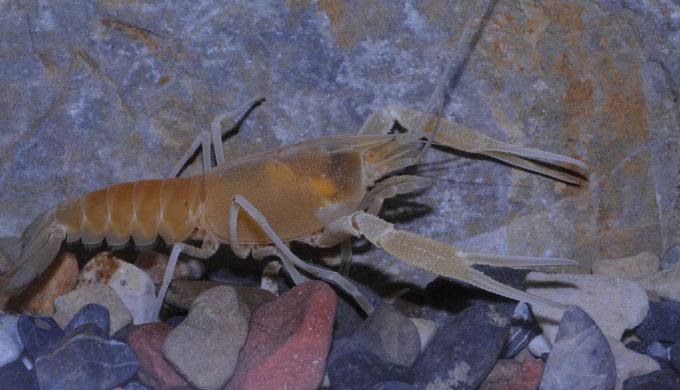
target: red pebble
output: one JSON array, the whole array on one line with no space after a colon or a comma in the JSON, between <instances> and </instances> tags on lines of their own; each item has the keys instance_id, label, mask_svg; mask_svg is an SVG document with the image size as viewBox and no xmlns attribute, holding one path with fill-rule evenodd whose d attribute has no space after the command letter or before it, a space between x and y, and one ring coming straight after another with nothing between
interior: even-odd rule
<instances>
[{"instance_id":1,"label":"red pebble","mask_svg":"<svg viewBox=\"0 0 680 390\"><path fill-rule=\"evenodd\" d=\"M191 389L191 387L175 370L165 359L162 354L162 346L165 339L172 329L169 325L157 322L137 326L129 335L128 342L131 348L137 357L140 365L138 377L142 383L152 388L159 390L171 390Z\"/></svg>"},{"instance_id":2,"label":"red pebble","mask_svg":"<svg viewBox=\"0 0 680 390\"><path fill-rule=\"evenodd\" d=\"M521 365L521 370L515 377L511 379L508 385L508 390L530 390L537 389L539 386L544 367L544 363L539 359L527 358Z\"/></svg>"},{"instance_id":3,"label":"red pebble","mask_svg":"<svg viewBox=\"0 0 680 390\"><path fill-rule=\"evenodd\" d=\"M334 291L326 283L319 281L311 281L293 288L274 301L260 307L251 319L249 332L245 345L240 353L235 373L227 387L228 390L249 389L316 389L322 382L331 340L337 302Z\"/></svg>"}]
</instances>

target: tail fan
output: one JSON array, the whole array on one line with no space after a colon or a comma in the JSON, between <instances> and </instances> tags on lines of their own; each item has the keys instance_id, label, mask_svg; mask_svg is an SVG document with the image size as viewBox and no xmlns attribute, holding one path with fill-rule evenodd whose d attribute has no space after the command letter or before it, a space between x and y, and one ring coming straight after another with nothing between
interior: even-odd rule
<instances>
[{"instance_id":1,"label":"tail fan","mask_svg":"<svg viewBox=\"0 0 680 390\"><path fill-rule=\"evenodd\" d=\"M54 223L54 208L37 218L26 230L22 239L23 243L22 251L20 256L14 267L3 279L7 281L0 292L4 295L8 295L12 296L18 294L32 281L48 267L60 250L61 244L66 237L66 233L64 229L56 226Z\"/></svg>"}]
</instances>

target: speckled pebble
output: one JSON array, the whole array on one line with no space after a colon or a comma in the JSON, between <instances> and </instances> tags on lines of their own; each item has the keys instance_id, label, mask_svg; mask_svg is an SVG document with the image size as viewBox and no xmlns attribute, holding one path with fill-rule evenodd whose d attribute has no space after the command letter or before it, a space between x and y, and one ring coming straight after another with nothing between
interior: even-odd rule
<instances>
[{"instance_id":1,"label":"speckled pebble","mask_svg":"<svg viewBox=\"0 0 680 390\"><path fill-rule=\"evenodd\" d=\"M431 386L440 386L440 388L457 387L475 388L479 384L492 368L496 361L507 336L509 327L509 318L490 305L481 304L470 307L461 312L440 329L429 347L421 354L413 367L416 380L415 384L422 387Z\"/></svg>"},{"instance_id":2,"label":"speckled pebble","mask_svg":"<svg viewBox=\"0 0 680 390\"><path fill-rule=\"evenodd\" d=\"M117 257L111 252L101 252L91 259L82 269L78 282L78 287L94 283L99 283L107 285L113 289L119 297L132 316L134 324L141 324L156 320L151 317L156 297L155 292L155 285L146 273L135 266Z\"/></svg>"},{"instance_id":3,"label":"speckled pebble","mask_svg":"<svg viewBox=\"0 0 680 390\"><path fill-rule=\"evenodd\" d=\"M201 390L221 389L233 375L240 351L244 344L248 333L250 314L246 305L239 299L235 289L228 286L219 286L206 291L199 295L191 305L188 315L183 322L171 331L163 343L162 351L163 355L179 374L191 384Z\"/></svg>"},{"instance_id":4,"label":"speckled pebble","mask_svg":"<svg viewBox=\"0 0 680 390\"><path fill-rule=\"evenodd\" d=\"M527 275L526 284L528 292L567 305L577 305L581 308L591 317L606 336L620 340L625 329L631 329L641 323L648 311L648 298L643 288L637 282L612 276L569 274L548 274L537 272L532 272ZM563 315L564 310L542 305L530 305L535 317L549 341L553 343L557 332L557 328Z\"/></svg>"},{"instance_id":5,"label":"speckled pebble","mask_svg":"<svg viewBox=\"0 0 680 390\"><path fill-rule=\"evenodd\" d=\"M109 334L113 334L126 325L132 322L132 317L130 313L113 289L106 285L100 283L96 283L91 285L80 286L70 293L58 297L55 301L55 306L56 312L53 317L59 325L65 327L83 306L92 303L96 303L108 309L110 316L110 321Z\"/></svg>"},{"instance_id":6,"label":"speckled pebble","mask_svg":"<svg viewBox=\"0 0 680 390\"><path fill-rule=\"evenodd\" d=\"M135 266L144 271L150 278L154 284L160 284L164 276L169 258L169 255L153 251L146 251L139 254L135 262ZM176 264L172 279L175 280L192 279L199 279L205 274L206 270L205 263L199 260L180 256Z\"/></svg>"},{"instance_id":7,"label":"speckled pebble","mask_svg":"<svg viewBox=\"0 0 680 390\"><path fill-rule=\"evenodd\" d=\"M103 332L98 327L92 324L85 324L41 356L35 361L35 370L41 390L81 389L106 390L124 383L135 375L138 369L138 360L127 345L114 340L108 340L92 333Z\"/></svg>"}]
</instances>

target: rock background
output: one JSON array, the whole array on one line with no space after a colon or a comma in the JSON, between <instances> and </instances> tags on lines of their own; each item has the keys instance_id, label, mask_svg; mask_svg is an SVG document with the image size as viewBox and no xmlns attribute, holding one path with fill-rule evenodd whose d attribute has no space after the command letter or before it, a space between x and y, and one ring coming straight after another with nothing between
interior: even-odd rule
<instances>
[{"instance_id":1,"label":"rock background","mask_svg":"<svg viewBox=\"0 0 680 390\"><path fill-rule=\"evenodd\" d=\"M268 100L253 111L237 132L225 141L226 158L234 158L320 136L355 133L371 112L390 103L422 109L434 87L440 58L450 58L467 21L476 18L470 54L456 85L450 89L445 115L495 138L579 158L591 167L588 184L577 188L487 160L436 150L416 173L438 178L437 185L419 196L386 203L383 216L403 228L475 251L572 257L588 272L593 259L623 257L646 251L660 255L663 265L680 260L680 61L680 5L674 1L495 1L491 2L409 1L175 1L148 3L111 0L74 1L1 0L0 5L0 233L0 250L8 259L16 259L18 236L37 215L64 199L119 182L164 177L200 131L209 128L212 116L260 94ZM362 273L373 269L389 277L425 285L433 275L414 271L379 250L359 252ZM199 158L184 174L200 173Z\"/></svg>"}]
</instances>

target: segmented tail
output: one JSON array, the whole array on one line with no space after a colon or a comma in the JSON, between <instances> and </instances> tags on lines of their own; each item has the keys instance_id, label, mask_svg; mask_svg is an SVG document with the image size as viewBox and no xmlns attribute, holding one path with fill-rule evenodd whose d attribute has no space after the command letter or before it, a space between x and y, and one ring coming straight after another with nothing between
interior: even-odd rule
<instances>
[{"instance_id":1,"label":"segmented tail","mask_svg":"<svg viewBox=\"0 0 680 390\"><path fill-rule=\"evenodd\" d=\"M8 281L2 288L2 294L9 295L15 295L22 291L29 283L45 270L57 254L60 249L62 241L66 238L66 233L64 229L56 225L55 220L55 209L53 208L39 216L25 231L22 238L22 251L20 256L14 267L4 279Z\"/></svg>"}]
</instances>

